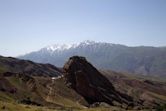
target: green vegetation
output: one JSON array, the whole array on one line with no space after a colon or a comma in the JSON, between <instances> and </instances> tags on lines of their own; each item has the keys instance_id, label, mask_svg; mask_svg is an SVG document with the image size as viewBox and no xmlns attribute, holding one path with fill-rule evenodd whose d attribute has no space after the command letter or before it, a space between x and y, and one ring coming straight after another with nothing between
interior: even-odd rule
<instances>
[{"instance_id":1,"label":"green vegetation","mask_svg":"<svg viewBox=\"0 0 166 111\"><path fill-rule=\"evenodd\" d=\"M50 109L46 107L42 107L26 105L16 103L4 102L0 101L0 111L58 111L54 109Z\"/></svg>"},{"instance_id":2,"label":"green vegetation","mask_svg":"<svg viewBox=\"0 0 166 111\"><path fill-rule=\"evenodd\" d=\"M158 106L156 110L157 111L166 111L166 104L165 104Z\"/></svg>"},{"instance_id":3,"label":"green vegetation","mask_svg":"<svg viewBox=\"0 0 166 111\"><path fill-rule=\"evenodd\" d=\"M0 91L0 100L3 101L14 101L13 98L8 95L7 94Z\"/></svg>"},{"instance_id":4,"label":"green vegetation","mask_svg":"<svg viewBox=\"0 0 166 111\"><path fill-rule=\"evenodd\" d=\"M5 68L1 66L0 69L0 73L3 73L7 70Z\"/></svg>"},{"instance_id":5,"label":"green vegetation","mask_svg":"<svg viewBox=\"0 0 166 111\"><path fill-rule=\"evenodd\" d=\"M150 95L160 100L166 101L166 96L164 95L157 94L152 92L148 92Z\"/></svg>"}]
</instances>

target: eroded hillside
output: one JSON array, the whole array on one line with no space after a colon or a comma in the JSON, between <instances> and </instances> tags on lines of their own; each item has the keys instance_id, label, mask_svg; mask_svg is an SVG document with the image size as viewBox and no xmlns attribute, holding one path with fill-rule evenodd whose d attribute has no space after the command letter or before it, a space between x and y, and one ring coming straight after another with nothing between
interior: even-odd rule
<instances>
[{"instance_id":1,"label":"eroded hillside","mask_svg":"<svg viewBox=\"0 0 166 111\"><path fill-rule=\"evenodd\" d=\"M56 76L41 74L38 75L37 72L35 75L21 72L23 73L12 72L13 66L10 65L12 59L8 58L4 58L6 62L5 67L7 66L9 70L1 70L0 77L0 106L1 110L18 111L26 110L28 111L41 110L45 111L46 110L73 110L78 111L83 110L100 111L115 110L113 111L126 110L131 110L131 109L136 111L141 110L151 110L164 109L166 102L166 82L158 80L144 79L126 74L103 70L105 71L99 71L88 62L85 58L76 56L77 57L71 57L68 62L64 66L64 70L58 70L60 75L61 76ZM53 66L49 66L46 68L51 70ZM14 62L15 65L14 68L20 64ZM39 64L34 63L34 67ZM27 63L29 61L23 61Z\"/></svg>"}]
</instances>

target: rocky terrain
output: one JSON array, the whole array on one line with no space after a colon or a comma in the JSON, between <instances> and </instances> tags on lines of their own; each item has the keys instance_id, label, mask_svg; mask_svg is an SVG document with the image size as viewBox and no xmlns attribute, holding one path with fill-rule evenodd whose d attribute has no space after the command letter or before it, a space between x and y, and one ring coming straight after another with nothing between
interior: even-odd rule
<instances>
[{"instance_id":1,"label":"rocky terrain","mask_svg":"<svg viewBox=\"0 0 166 111\"><path fill-rule=\"evenodd\" d=\"M20 60L15 58L9 57L4 57L0 56L0 72L9 72L18 73L22 73L34 76L36 75L37 76L59 76L61 71L60 70L60 69L50 64L43 64L35 63L31 61L25 60Z\"/></svg>"},{"instance_id":2,"label":"rocky terrain","mask_svg":"<svg viewBox=\"0 0 166 111\"><path fill-rule=\"evenodd\" d=\"M33 66L40 66L41 64L23 60L24 61L16 59L3 57L3 61L7 61L9 62L4 62L0 61L1 65L5 70L1 70L0 75L0 110L5 111L23 111L39 111L43 110L54 111L58 110L89 111L87 110L94 111L121 111L131 110L138 111L138 110L145 111L153 110L161 111L165 110L166 98L166 82L149 78L142 78L127 74L123 73L118 73L113 71L107 70L98 70L90 63L83 57L78 56L74 56L69 59L61 70L57 69L56 71L61 75L52 74L47 72L52 72L52 69L56 69L56 66L48 65L46 74L38 69L33 69L40 71L37 73L29 73L19 72L21 71L16 69L24 65L23 70L27 66L21 63L33 63ZM43 63L41 67L46 67ZM4 66L1 63L5 63ZM14 65L9 65L13 63Z\"/></svg>"},{"instance_id":3,"label":"rocky terrain","mask_svg":"<svg viewBox=\"0 0 166 111\"><path fill-rule=\"evenodd\" d=\"M105 77L109 79L109 80L113 85L119 92L129 95L134 99L132 100L137 100L141 101L142 105L142 106L147 107L155 108L156 107L160 104L165 104L166 102L166 80L162 81L156 78L156 79L140 77L130 75L121 73L118 73L113 71L107 70L103 70L105 71L101 71L101 72Z\"/></svg>"}]
</instances>

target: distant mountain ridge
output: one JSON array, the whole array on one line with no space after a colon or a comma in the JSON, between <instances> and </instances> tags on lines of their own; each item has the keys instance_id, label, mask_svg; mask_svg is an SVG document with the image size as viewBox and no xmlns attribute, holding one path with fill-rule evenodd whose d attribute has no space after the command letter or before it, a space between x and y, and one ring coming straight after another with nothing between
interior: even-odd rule
<instances>
[{"instance_id":1,"label":"distant mountain ridge","mask_svg":"<svg viewBox=\"0 0 166 111\"><path fill-rule=\"evenodd\" d=\"M77 44L67 45L52 45L41 49L41 50L24 55L18 58L30 60L41 63L50 63L54 65L62 67L68 58L68 57L76 55L83 56L84 56L92 63L97 67L103 69L111 69L115 71L118 71L131 73L148 75L161 76L166 76L166 47L157 47L145 46L131 47L123 45L117 44L108 43L91 41L85 41Z\"/></svg>"}]
</instances>

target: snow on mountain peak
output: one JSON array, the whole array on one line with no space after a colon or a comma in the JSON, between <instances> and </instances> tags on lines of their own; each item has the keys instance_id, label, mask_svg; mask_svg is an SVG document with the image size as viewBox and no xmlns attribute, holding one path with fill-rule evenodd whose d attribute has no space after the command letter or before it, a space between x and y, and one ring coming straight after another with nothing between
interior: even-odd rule
<instances>
[{"instance_id":1,"label":"snow on mountain peak","mask_svg":"<svg viewBox=\"0 0 166 111\"><path fill-rule=\"evenodd\" d=\"M59 44L51 45L43 49L47 49L46 50L51 52L58 51L62 51L67 50L73 48L75 48L79 46L83 47L86 46L97 44L99 45L103 43L99 42L98 42L87 40L79 43L73 44ZM106 43L104 43L108 45L108 44L112 46L114 44Z\"/></svg>"},{"instance_id":2,"label":"snow on mountain peak","mask_svg":"<svg viewBox=\"0 0 166 111\"><path fill-rule=\"evenodd\" d=\"M86 40L86 41L75 44L59 44L51 45L45 48L47 50L52 52L57 51L62 51L67 50L71 48L74 48L80 45L88 45L96 43L93 41Z\"/></svg>"},{"instance_id":3,"label":"snow on mountain peak","mask_svg":"<svg viewBox=\"0 0 166 111\"><path fill-rule=\"evenodd\" d=\"M57 51L70 49L72 46L70 45L65 44L59 45L61 44L54 44L56 45L51 45L45 48L50 51L56 51L57 49Z\"/></svg>"},{"instance_id":4,"label":"snow on mountain peak","mask_svg":"<svg viewBox=\"0 0 166 111\"><path fill-rule=\"evenodd\" d=\"M97 43L94 41L87 40L80 43L81 44L86 44L87 45Z\"/></svg>"}]
</instances>

